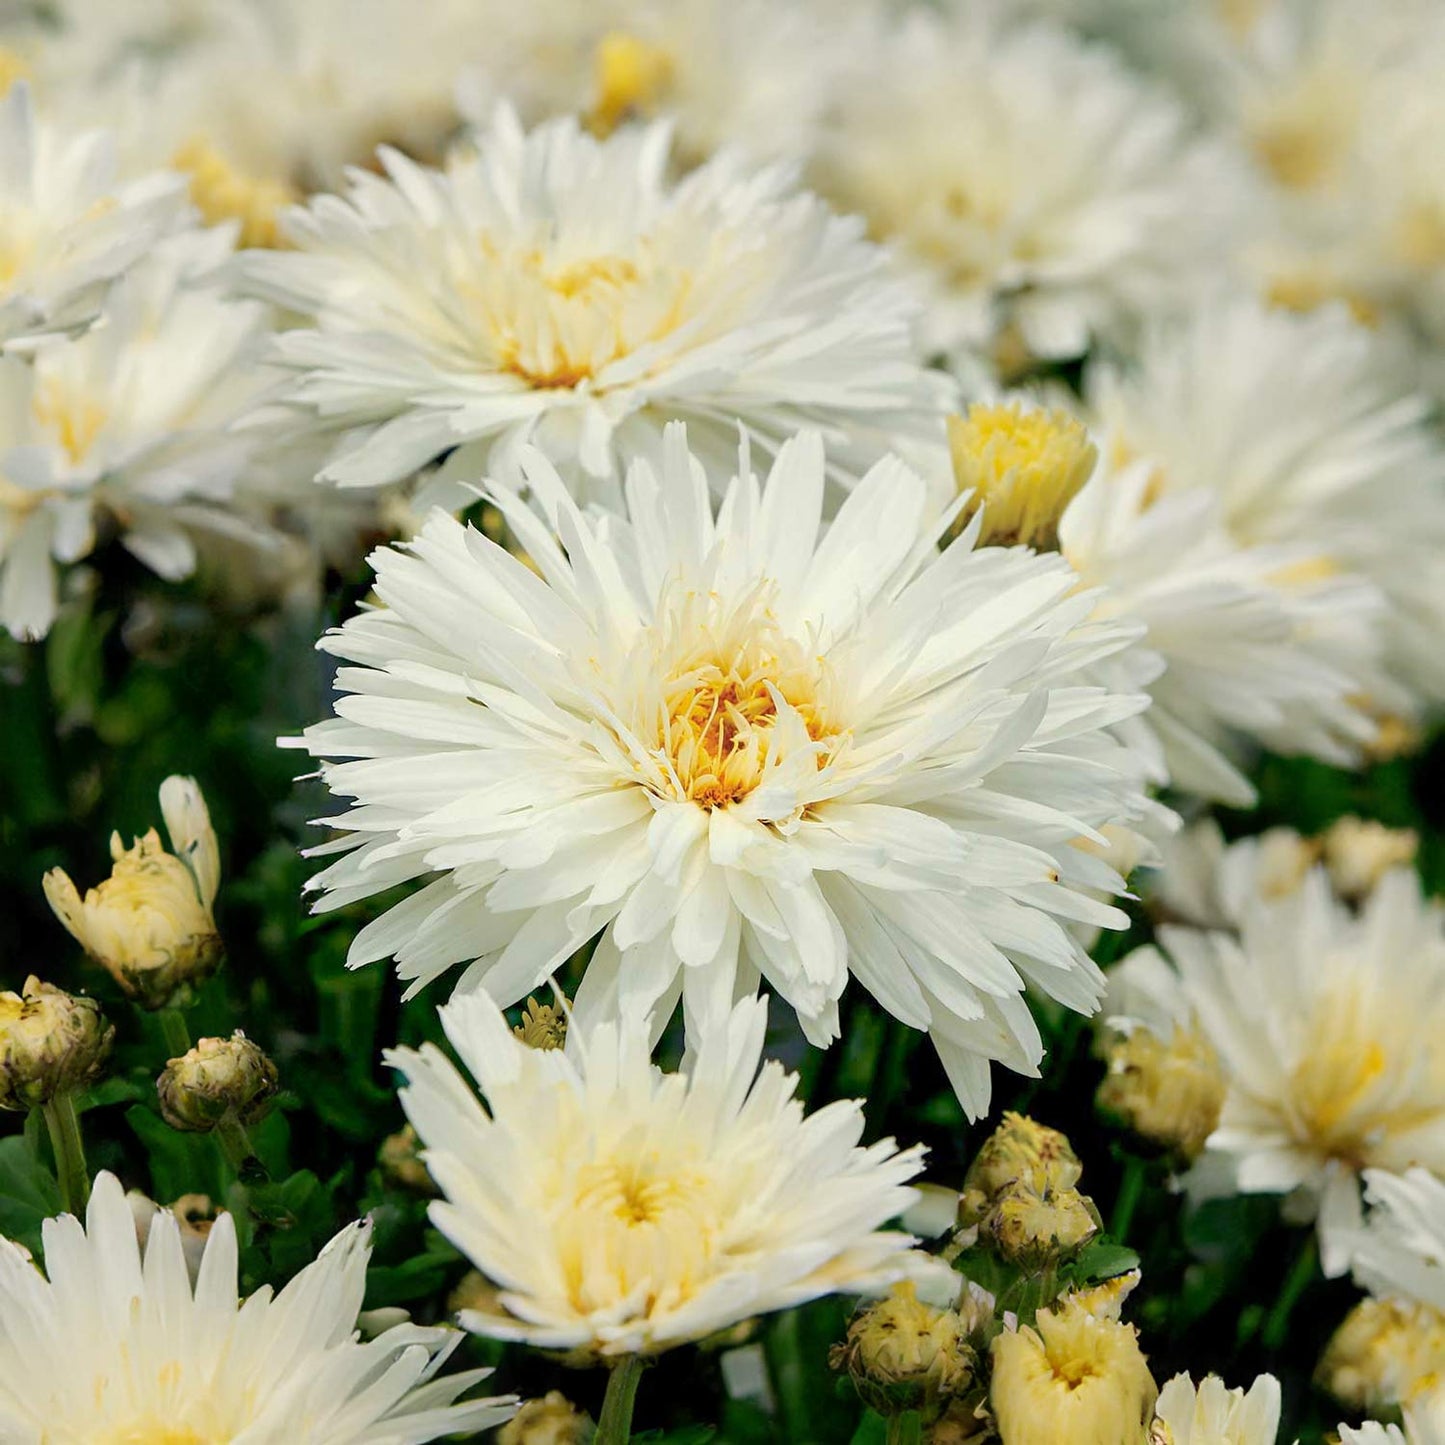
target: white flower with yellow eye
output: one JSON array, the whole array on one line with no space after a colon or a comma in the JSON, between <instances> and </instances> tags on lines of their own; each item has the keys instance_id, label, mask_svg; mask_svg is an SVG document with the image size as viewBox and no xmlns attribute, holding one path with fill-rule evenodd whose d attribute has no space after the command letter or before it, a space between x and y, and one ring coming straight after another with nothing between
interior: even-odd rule
<instances>
[{"instance_id":1,"label":"white flower with yellow eye","mask_svg":"<svg viewBox=\"0 0 1445 1445\"><path fill-rule=\"evenodd\" d=\"M484 1096L481 1103L455 1067L433 1046L387 1054L406 1079L400 1099L424 1146L423 1159L445 1198L430 1207L432 1221L497 1290L492 1308L464 1311L461 1324L482 1335L604 1359L662 1352L757 1316L827 1295L876 1291L903 1278L943 1276L945 1267L912 1251L913 1237L881 1228L915 1199L907 1183L922 1167L921 1149L899 1152L891 1139L860 1148L864 1119L859 1103L841 1100L808 1117L794 1096L797 1080L774 1061L759 1065L768 1015L766 999L745 1000L710 1022L676 1073L664 1073L650 1062L649 1020L642 1018L570 1027L564 1049L536 1050L517 1038L486 993L473 993L441 1008L446 1034Z\"/></svg>"},{"instance_id":2,"label":"white flower with yellow eye","mask_svg":"<svg viewBox=\"0 0 1445 1445\"><path fill-rule=\"evenodd\" d=\"M141 1441L185 1445L234 1440L256 1445L414 1445L499 1424L514 1412L515 1397L460 1400L489 1370L437 1375L463 1336L457 1331L402 1324L363 1344L355 1335L370 1250L368 1225L344 1230L275 1297L267 1286L243 1301L238 1296L238 1245L232 1217L222 1213L209 1232L193 1285L175 1215L162 1210L150 1218L146 1246L141 1250L131 1206L115 1176L103 1172L96 1180L84 1226L69 1214L44 1222L45 1275L11 1241L0 1239L0 1435L8 1445L121 1445Z\"/></svg>"},{"instance_id":3,"label":"white flower with yellow eye","mask_svg":"<svg viewBox=\"0 0 1445 1445\"><path fill-rule=\"evenodd\" d=\"M941 450L943 380L913 360L911 328L918 306L910 290L887 276L883 253L862 239L860 222L833 216L818 199L796 192L784 166L748 173L732 155L718 157L675 185L667 179L669 126L625 129L599 142L568 118L524 133L511 111L501 108L489 130L437 172L383 152L384 176L353 173L348 193L287 214L286 231L297 250L249 255L244 264L254 290L314 318L314 326L277 337L277 358L292 375L281 401L337 443L320 477L343 486L399 481L455 447L451 475L515 480L517 446L530 440L552 458L572 486L616 505L627 460L659 453L664 422L688 419L695 448L728 455L740 420L767 446L806 424L825 429L836 465L870 461L909 436Z\"/></svg>"},{"instance_id":4,"label":"white flower with yellow eye","mask_svg":"<svg viewBox=\"0 0 1445 1445\"><path fill-rule=\"evenodd\" d=\"M1261 1374L1247 1392L1241 1388L1228 1389L1217 1375L1209 1375L1196 1388L1187 1373L1176 1376L1161 1389L1156 1407L1156 1422L1168 1428L1163 1438L1170 1445L1277 1445L1281 1411L1281 1391L1277 1378Z\"/></svg>"},{"instance_id":5,"label":"white flower with yellow eye","mask_svg":"<svg viewBox=\"0 0 1445 1445\"><path fill-rule=\"evenodd\" d=\"M820 1047L838 1035L838 1001L851 973L894 1016L931 1034L967 1110L987 1108L990 1058L1033 1073L1042 1043L1023 996L1026 983L1076 1010L1093 1011L1103 979L1068 925L1121 926L1119 875L1080 844L1145 811L1136 761L1109 730L1143 705L1139 696L1093 686L1089 669L1135 640L1132 628L1092 620L1098 601L1057 556L973 545L977 522L942 553L925 482L893 458L869 471L824 531L825 454L815 433L789 441L760 485L745 451L735 479L707 470L672 426L660 469L637 462L627 480L628 519L581 514L538 452L523 458L527 477L560 529L562 543L510 492L496 498L540 574L438 511L409 546L374 554L378 603L321 642L344 661L337 715L304 736L330 790L356 806L330 821L342 835L318 851L341 855L312 881L328 910L407 882L425 885L357 934L349 954L354 966L393 956L414 990L460 964L505 1006L522 999L583 944L600 937L579 989L577 1012L670 1010L681 996L690 1028L766 978Z\"/></svg>"}]
</instances>

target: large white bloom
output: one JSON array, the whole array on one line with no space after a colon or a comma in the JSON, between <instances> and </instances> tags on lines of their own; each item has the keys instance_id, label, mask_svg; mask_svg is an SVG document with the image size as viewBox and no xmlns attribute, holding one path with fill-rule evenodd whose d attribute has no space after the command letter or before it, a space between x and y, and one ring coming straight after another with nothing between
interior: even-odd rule
<instances>
[{"instance_id":1,"label":"large white bloom","mask_svg":"<svg viewBox=\"0 0 1445 1445\"><path fill-rule=\"evenodd\" d=\"M224 1440L240 1445L411 1445L500 1423L512 1413L512 1397L456 1402L489 1371L479 1370L433 1378L463 1336L450 1330L401 1325L364 1344L355 1335L369 1253L367 1226L348 1228L274 1298L268 1286L242 1302L237 1294L237 1242L232 1218L223 1213L211 1230L193 1288L175 1217L168 1210L153 1217L143 1256L131 1207L114 1175L97 1178L84 1227L69 1215L44 1225L45 1276L10 1241L0 1240L0 1434L8 1445L92 1445L153 1440L185 1445Z\"/></svg>"},{"instance_id":2,"label":"large white bloom","mask_svg":"<svg viewBox=\"0 0 1445 1445\"><path fill-rule=\"evenodd\" d=\"M0 344L12 347L51 334L77 330L94 320L112 279L149 251L159 238L178 223L184 208L183 184L178 177L160 171L124 185L118 183L113 138L100 131L67 135L34 116L29 87L19 82L0 101Z\"/></svg>"},{"instance_id":3,"label":"large white bloom","mask_svg":"<svg viewBox=\"0 0 1445 1445\"><path fill-rule=\"evenodd\" d=\"M1247 174L1212 144L1194 138L1183 110L1108 54L1047 23L1009 26L987 4L954 6L947 18L919 6L876 39L870 65L839 101L836 122L825 140L818 170L826 193L866 216L876 237L890 239L931 284L927 338L939 347L989 346L1011 327L1032 356L1078 356L1098 332L1117 332L1148 312L1175 304L1229 253L1226 239L1236 200L1248 191Z\"/></svg>"},{"instance_id":4,"label":"large white bloom","mask_svg":"<svg viewBox=\"0 0 1445 1445\"><path fill-rule=\"evenodd\" d=\"M942 1268L911 1251L913 1236L879 1229L917 1199L907 1184L923 1164L921 1148L899 1152L891 1139L860 1148L864 1119L859 1103L839 1100L807 1118L794 1094L798 1080L774 1061L759 1066L768 1016L766 999L745 1000L706 1029L678 1073L665 1074L651 1063L647 1019L570 1027L564 1049L535 1049L514 1036L492 999L478 992L441 1008L446 1033L486 1098L484 1108L454 1066L433 1046L386 1055L408 1078L400 1098L424 1146L424 1158L445 1199L431 1205L431 1219L498 1290L495 1308L463 1313L465 1327L493 1337L605 1357L660 1352L751 1318L832 1293L859 1293Z\"/></svg>"},{"instance_id":5,"label":"large white bloom","mask_svg":"<svg viewBox=\"0 0 1445 1445\"><path fill-rule=\"evenodd\" d=\"M1401 1171L1415 1164L1445 1172L1445 1057L1432 1044L1445 1026L1445 921L1438 906L1423 899L1415 876L1404 869L1387 873L1357 913L1333 895L1324 868L1315 868L1291 893L1242 899L1237 933L1164 926L1159 937L1172 969L1152 946L1133 953L1112 976L1121 989L1137 985L1174 1015L1191 1014L1223 1066L1227 1086L1222 1116L1196 1177L1201 1188L1215 1188L1222 1172L1239 1191L1293 1194L1300 1209L1318 1213L1325 1269L1340 1274L1349 1262L1351 1223L1358 1214L1359 1175L1367 1168Z\"/></svg>"},{"instance_id":6,"label":"large white bloom","mask_svg":"<svg viewBox=\"0 0 1445 1445\"><path fill-rule=\"evenodd\" d=\"M1218 1376L1208 1375L1196 1389L1188 1375L1177 1375L1160 1390L1155 1417L1169 1427L1172 1445L1276 1445L1281 1413L1281 1394L1279 1381L1270 1375L1259 1375L1247 1393L1241 1388L1228 1389Z\"/></svg>"},{"instance_id":7,"label":"large white bloom","mask_svg":"<svg viewBox=\"0 0 1445 1445\"><path fill-rule=\"evenodd\" d=\"M17 638L43 637L57 610L54 562L70 563L90 553L100 524L116 530L127 549L158 574L171 580L189 575L196 563L191 531L198 528L254 537L257 529L233 518L226 506L260 439L228 429L258 393L257 352L269 326L263 305L227 299L206 277L230 251L225 232L187 232L169 238L114 285L100 324L76 339L51 341L28 360L0 357L0 620Z\"/></svg>"},{"instance_id":8,"label":"large white bloom","mask_svg":"<svg viewBox=\"0 0 1445 1445\"><path fill-rule=\"evenodd\" d=\"M552 508L567 553L514 497L496 499L543 576L438 511L411 546L375 553L379 607L349 621L320 645L345 659L336 719L310 728L304 740L333 792L357 804L335 820L342 857L314 879L328 909L417 878L428 884L360 932L349 953L354 966L393 955L416 988L460 962L504 1005L526 994L586 941L600 935L576 1007L668 1011L680 993L693 1022L768 979L819 1045L837 1035L838 1001L850 972L896 1017L931 1034L968 1110L986 1108L990 1057L1032 1072L1042 1048L1022 993L1026 982L1075 1009L1092 1010L1103 979L1065 925L1120 926L1124 916L1086 895L1121 891L1118 874L1077 845L1142 809L1133 759L1108 731L1143 702L1082 683L1086 670L1133 639L1129 628L1091 620L1097 600L1060 559L1019 549L971 550L976 527L940 554L922 480L891 458L871 470L820 537L825 465L816 434L790 440L761 488L745 456L714 522L707 475L672 426L660 472L641 462L628 474L629 521L580 515L539 453L526 460L528 479Z\"/></svg>"},{"instance_id":9,"label":"large white bloom","mask_svg":"<svg viewBox=\"0 0 1445 1445\"><path fill-rule=\"evenodd\" d=\"M599 143L566 118L526 133L504 108L488 131L436 172L384 151L385 177L354 172L347 198L324 197L289 215L285 228L299 249L248 257L247 272L257 290L315 318L315 327L278 338L279 361L295 374L285 398L338 440L321 478L349 486L396 481L464 442L453 470L473 478L484 456L494 477L513 472L516 445L529 439L546 451L573 482L615 505L622 466L633 455L655 453L667 418L689 419L695 446L729 450L738 418L770 445L804 424L826 429L842 463L845 441L858 441L869 462L883 451L878 428L942 440L938 379L913 363L910 330L917 306L910 292L886 276L882 253L862 239L859 222L834 216L817 199L794 191L786 167L749 173L725 154L674 185L667 180L669 127L628 128Z\"/></svg>"},{"instance_id":10,"label":"large white bloom","mask_svg":"<svg viewBox=\"0 0 1445 1445\"><path fill-rule=\"evenodd\" d=\"M1210 493L1227 534L1242 548L1284 549L1296 560L1276 575L1275 588L1297 599L1311 574L1324 584L1366 583L1384 603L1368 621L1385 674L1376 707L1408 709L1418 698L1445 698L1445 663L1438 639L1439 616L1445 609L1445 448L1430 421L1431 404L1411 388L1393 352L1338 307L1301 317L1236 298L1201 308L1183 324L1155 327L1131 368L1095 367L1088 379L1089 398L1111 453L1147 461L1153 494ZM1339 608L1326 589L1314 610ZM1325 630L1328 618L1320 615L1312 630Z\"/></svg>"}]
</instances>

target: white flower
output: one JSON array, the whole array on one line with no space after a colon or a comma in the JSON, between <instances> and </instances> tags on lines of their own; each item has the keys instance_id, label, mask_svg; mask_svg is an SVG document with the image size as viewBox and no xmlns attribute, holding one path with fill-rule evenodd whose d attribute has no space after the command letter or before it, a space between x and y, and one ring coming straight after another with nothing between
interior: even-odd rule
<instances>
[{"instance_id":1,"label":"white flower","mask_svg":"<svg viewBox=\"0 0 1445 1445\"><path fill-rule=\"evenodd\" d=\"M564 1049L535 1049L516 1038L488 995L475 992L440 1009L447 1035L486 1098L483 1108L453 1065L433 1045L386 1055L407 1077L401 1100L425 1147L424 1160L445 1197L429 1209L433 1221L497 1289L495 1308L462 1313L461 1323L482 1335L604 1357L657 1353L754 1317L833 1293L860 1293L942 1268L912 1251L913 1237L879 1229L916 1199L907 1182L921 1169L922 1149L899 1152L891 1139L860 1148L864 1119L859 1103L841 1100L805 1118L792 1076L774 1061L759 1065L767 1020L767 999L744 1000L708 1027L676 1074L652 1065L647 1019L570 1027Z\"/></svg>"},{"instance_id":2,"label":"white flower","mask_svg":"<svg viewBox=\"0 0 1445 1445\"><path fill-rule=\"evenodd\" d=\"M1413 391L1389 348L1337 308L1299 317L1235 298L1200 308L1184 324L1155 327L1131 368L1095 367L1088 379L1088 394L1109 451L1147 461L1156 495L1204 491L1216 497L1223 526L1239 547L1287 549L1300 585L1282 590L1300 592L1312 573L1320 586L1358 579L1378 593L1386 605L1369 621L1390 694L1376 702L1408 710L1421 699L1445 699L1445 657L1438 643L1438 619L1445 606L1445 448L1430 421L1431 403Z\"/></svg>"},{"instance_id":3,"label":"white flower","mask_svg":"<svg viewBox=\"0 0 1445 1445\"><path fill-rule=\"evenodd\" d=\"M986 347L1014 328L1028 354L1045 358L1078 356L1098 332L1117 333L1145 312L1173 305L1228 254L1228 225L1249 178L1216 146L1193 138L1184 111L1101 49L1046 23L1008 27L990 5L958 5L947 18L918 7L875 39L869 65L838 102L836 124L825 140L818 170L826 193L866 216L875 235L890 240L932 283L925 338L936 347Z\"/></svg>"},{"instance_id":4,"label":"white flower","mask_svg":"<svg viewBox=\"0 0 1445 1445\"><path fill-rule=\"evenodd\" d=\"M1259 1375L1247 1393L1242 1388L1228 1389L1218 1376L1208 1375L1196 1389L1187 1373L1175 1376L1160 1391L1155 1418L1169 1427L1172 1445L1276 1445L1281 1413L1281 1392L1278 1380L1271 1375Z\"/></svg>"},{"instance_id":5,"label":"white flower","mask_svg":"<svg viewBox=\"0 0 1445 1445\"><path fill-rule=\"evenodd\" d=\"M730 154L717 158L674 186L666 178L670 129L665 124L626 129L599 143L568 118L525 133L505 107L473 149L458 150L445 171L423 170L393 152L381 153L386 176L353 173L347 198L321 197L285 222L297 250L248 256L247 273L257 290L315 318L316 327L278 337L279 360L296 375L284 397L338 441L321 478L348 486L397 481L464 442L452 469L473 478L488 451L491 475L508 478L518 442L535 441L575 483L616 504L622 466L633 455L657 453L666 419L689 419L695 445L728 451L739 418L769 445L802 425L819 425L836 441L835 463L851 438L869 463L884 450L879 428L925 436L942 450L941 379L913 363L910 329L917 307L911 292L886 277L882 253L862 239L860 222L835 217L817 199L793 191L786 167L747 173Z\"/></svg>"},{"instance_id":6,"label":"white flower","mask_svg":"<svg viewBox=\"0 0 1445 1445\"><path fill-rule=\"evenodd\" d=\"M1387 1425L1371 1421L1357 1427L1339 1426L1341 1445L1445 1445L1445 1392L1438 1403L1432 1402L1427 1408L1406 1410L1404 1430L1393 1424Z\"/></svg>"},{"instance_id":7,"label":"white flower","mask_svg":"<svg viewBox=\"0 0 1445 1445\"><path fill-rule=\"evenodd\" d=\"M100 131L67 136L34 115L28 84L16 83L0 101L0 250L0 343L11 348L52 334L78 330L94 320L111 281L145 254L179 221L185 207L181 179L160 171L124 185L118 184L113 139Z\"/></svg>"},{"instance_id":8,"label":"white flower","mask_svg":"<svg viewBox=\"0 0 1445 1445\"><path fill-rule=\"evenodd\" d=\"M1414 1164L1445 1171L1445 1058L1432 1042L1445 1026L1445 922L1437 905L1422 899L1417 879L1405 869L1387 873L1357 913L1332 895L1325 870L1316 867L1292 893L1244 901L1236 934L1167 926L1160 930L1161 945L1173 964L1178 1008L1191 1010L1223 1065L1227 1088L1219 1127L1209 1139L1196 1183L1210 1188L1210 1171L1224 1171L1239 1191L1293 1194L1300 1210L1318 1213L1325 1270L1338 1275L1348 1264L1352 1221L1358 1213L1358 1177L1364 1169L1402 1170ZM1146 968L1156 995L1172 981L1153 948L1132 954L1120 968L1126 979Z\"/></svg>"},{"instance_id":9,"label":"white flower","mask_svg":"<svg viewBox=\"0 0 1445 1445\"><path fill-rule=\"evenodd\" d=\"M1352 1241L1352 1266L1356 1279L1376 1296L1401 1297L1424 1304L1445 1315L1445 1183L1428 1169L1416 1167L1397 1174L1377 1169L1366 1172L1366 1198L1373 1207L1367 1225Z\"/></svg>"},{"instance_id":10,"label":"white flower","mask_svg":"<svg viewBox=\"0 0 1445 1445\"><path fill-rule=\"evenodd\" d=\"M369 1229L356 1225L341 1234L273 1299L268 1286L242 1303L237 1294L237 1243L233 1219L224 1213L211 1228L193 1288L175 1216L166 1210L152 1219L143 1256L130 1206L116 1177L102 1172L96 1181L84 1228L70 1215L45 1222L46 1278L12 1242L0 1242L0 1438L12 1445L79 1445L140 1440L188 1442L234 1440L256 1445L411 1445L500 1423L512 1413L513 1397L457 1402L488 1370L433 1378L462 1337L452 1331L401 1325L363 1345L354 1331L364 1292Z\"/></svg>"},{"instance_id":11,"label":"white flower","mask_svg":"<svg viewBox=\"0 0 1445 1445\"><path fill-rule=\"evenodd\" d=\"M54 618L57 600L54 563L74 562L93 550L98 524L114 527L126 548L161 577L179 580L195 568L194 529L218 531L255 541L258 529L232 516L227 505L259 439L228 430L258 392L256 349L268 330L264 306L227 299L203 278L230 252L224 232L186 232L167 239L116 283L104 307L104 322L76 339L45 344L31 359L0 358L0 619L16 638L43 637Z\"/></svg>"},{"instance_id":12,"label":"white flower","mask_svg":"<svg viewBox=\"0 0 1445 1445\"><path fill-rule=\"evenodd\" d=\"M1019 549L971 550L977 523L940 555L922 480L892 458L870 471L820 538L825 462L815 433L788 442L761 488L745 453L714 522L707 476L677 425L668 429L661 473L640 462L628 474L629 521L580 515L539 453L524 458L528 480L553 509L567 555L529 509L505 492L496 499L542 576L438 511L411 545L374 554L380 607L353 618L320 645L347 660L336 717L304 737L332 791L358 805L334 820L341 857L312 881L329 909L418 878L427 885L360 932L349 951L353 966L394 955L414 990L460 962L504 1006L525 996L581 945L600 935L576 1008L671 1009L680 992L691 1024L768 979L819 1046L832 1039L849 970L896 1017L931 1034L967 1109L986 1108L990 1057L1028 1073L1040 1060L1040 1038L1023 998L1025 981L1078 1011L1095 1007L1103 978L1065 925L1121 926L1124 916L1085 892L1119 893L1119 875L1076 844L1143 809L1132 758L1107 731L1142 703L1080 682L1086 669L1133 640L1129 629L1090 620L1097 601L1060 559Z\"/></svg>"}]
</instances>

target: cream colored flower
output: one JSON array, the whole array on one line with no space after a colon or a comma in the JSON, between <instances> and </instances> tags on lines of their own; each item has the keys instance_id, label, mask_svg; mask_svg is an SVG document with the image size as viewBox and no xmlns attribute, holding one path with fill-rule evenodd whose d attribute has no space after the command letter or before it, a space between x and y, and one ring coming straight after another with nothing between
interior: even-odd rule
<instances>
[{"instance_id":1,"label":"cream colored flower","mask_svg":"<svg viewBox=\"0 0 1445 1445\"><path fill-rule=\"evenodd\" d=\"M93 959L110 973L128 996L147 1009L177 1005L216 970L224 954L212 909L219 885L219 850L204 799L194 779L171 775L160 787L161 808L174 853L166 852L154 827L125 849L117 832L111 837L112 875L81 897L74 883L61 868L51 869L44 877L45 895L59 919Z\"/></svg>"},{"instance_id":2,"label":"cream colored flower","mask_svg":"<svg viewBox=\"0 0 1445 1445\"><path fill-rule=\"evenodd\" d=\"M1316 1376L1318 1382L1346 1407L1368 1412L1389 1410L1440 1384L1440 1375L1445 1366L1445 1313L1422 1301L1390 1293L1382 1298L1366 1298L1351 1311L1333 1335L1321 1359Z\"/></svg>"},{"instance_id":3,"label":"cream colored flower","mask_svg":"<svg viewBox=\"0 0 1445 1445\"><path fill-rule=\"evenodd\" d=\"M1317 840L1335 892L1346 900L1357 901L1367 897L1390 869L1413 866L1420 841L1414 830L1389 828L1375 821L1348 816L1338 820Z\"/></svg>"},{"instance_id":4,"label":"cream colored flower","mask_svg":"<svg viewBox=\"0 0 1445 1445\"><path fill-rule=\"evenodd\" d=\"M1259 1375L1247 1393L1241 1388L1227 1389L1220 1378L1210 1374L1196 1388L1187 1373L1172 1378L1161 1390L1156 1408L1156 1433L1168 1445L1276 1445L1281 1413L1280 1382L1271 1375ZM1157 1430L1158 1425L1164 1426L1168 1433Z\"/></svg>"},{"instance_id":5,"label":"cream colored flower","mask_svg":"<svg viewBox=\"0 0 1445 1445\"><path fill-rule=\"evenodd\" d=\"M27 979L22 994L0 992L0 1109L23 1110L49 1103L56 1096L85 1086L98 1074L110 1051L115 1029L107 1023L95 1000L71 995L32 976Z\"/></svg>"},{"instance_id":6,"label":"cream colored flower","mask_svg":"<svg viewBox=\"0 0 1445 1445\"><path fill-rule=\"evenodd\" d=\"M512 1420L502 1427L497 1436L497 1445L586 1445L593 1439L594 1427L590 1417L576 1408L560 1391L552 1390L543 1397L526 1401Z\"/></svg>"},{"instance_id":7,"label":"cream colored flower","mask_svg":"<svg viewBox=\"0 0 1445 1445\"><path fill-rule=\"evenodd\" d=\"M1054 1310L1040 1310L1035 1325L1005 1331L994 1340L991 1403L1003 1445L1145 1445L1158 1393L1132 1326L1095 1316L1076 1301L1066 1300Z\"/></svg>"}]
</instances>

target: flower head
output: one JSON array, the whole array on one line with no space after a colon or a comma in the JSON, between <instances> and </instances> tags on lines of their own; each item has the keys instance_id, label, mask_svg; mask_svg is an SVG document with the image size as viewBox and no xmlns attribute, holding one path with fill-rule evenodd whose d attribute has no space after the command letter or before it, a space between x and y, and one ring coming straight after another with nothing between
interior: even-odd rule
<instances>
[{"instance_id":1,"label":"flower head","mask_svg":"<svg viewBox=\"0 0 1445 1445\"><path fill-rule=\"evenodd\" d=\"M57 867L44 877L45 894L58 918L95 961L103 966L130 997L150 1010L177 1005L217 969L225 952L211 911L219 886L219 850L206 805L195 780L177 775L165 779L160 790L160 804L174 853L167 853L153 827L126 850L118 833L111 835L112 875L81 897L70 877Z\"/></svg>"},{"instance_id":2,"label":"flower head","mask_svg":"<svg viewBox=\"0 0 1445 1445\"><path fill-rule=\"evenodd\" d=\"M1353 1409L1372 1412L1389 1410L1441 1385L1441 1361L1445 1359L1445 1312L1421 1301L1394 1294L1364 1299L1349 1313L1329 1341L1316 1372L1316 1381L1341 1403Z\"/></svg>"},{"instance_id":3,"label":"flower head","mask_svg":"<svg viewBox=\"0 0 1445 1445\"><path fill-rule=\"evenodd\" d=\"M423 1142L427 1165L445 1197L431 1206L432 1221L498 1289L493 1308L463 1312L462 1324L477 1333L600 1358L660 1352L763 1313L829 1294L873 1290L928 1268L909 1248L913 1237L879 1229L914 1197L906 1183L922 1165L919 1149L899 1153L891 1140L861 1149L862 1112L856 1103L838 1103L806 1119L793 1094L797 1082L773 1062L759 1068L767 1003L747 999L704 1035L678 1073L665 1074L650 1063L647 1021L635 1019L588 1028L574 1022L563 1050L536 1050L514 1037L497 1005L479 992L455 1000L440 1011L450 1040L481 1087L485 1108L437 1049L397 1050L387 1056L407 1077L401 1101Z\"/></svg>"},{"instance_id":4,"label":"flower head","mask_svg":"<svg viewBox=\"0 0 1445 1445\"><path fill-rule=\"evenodd\" d=\"M1278 1380L1270 1375L1260 1375L1249 1390L1227 1388L1218 1376L1208 1375L1196 1389L1189 1375L1181 1374L1170 1380L1159 1393L1156 1409L1155 1441L1160 1445L1276 1445L1281 1414L1281 1393Z\"/></svg>"},{"instance_id":5,"label":"flower head","mask_svg":"<svg viewBox=\"0 0 1445 1445\"><path fill-rule=\"evenodd\" d=\"M1107 730L1139 708L1138 698L1080 685L1082 669L1128 644L1130 632L1090 620L1096 603L1061 560L1016 549L973 550L971 531L938 553L947 516L930 523L924 482L892 459L870 471L820 538L825 460L815 434L790 441L760 486L745 453L714 520L706 471L673 429L659 473L639 462L628 479L629 520L582 515L539 455L528 457L529 480L553 507L563 546L513 497L496 498L543 576L439 512L408 548L376 553L378 607L349 621L321 645L349 660L336 717L305 736L332 791L358 804L339 818L341 856L313 880L327 909L415 878L426 886L355 937L353 966L391 955L416 988L460 963L505 1006L527 995L582 944L601 935L574 1002L577 1013L670 1011L680 994L690 1029L766 977L820 1046L837 1034L838 999L851 973L895 1016L930 1033L969 1111L987 1106L989 1057L1032 1071L1041 1041L1022 996L1025 979L1077 1010L1093 1008L1101 977L1064 921L1120 926L1123 916L1084 891L1118 892L1118 874L1074 843L1144 808L1131 757Z\"/></svg>"},{"instance_id":6,"label":"flower head","mask_svg":"<svg viewBox=\"0 0 1445 1445\"><path fill-rule=\"evenodd\" d=\"M541 1398L526 1401L513 1419L503 1426L497 1437L497 1445L586 1445L592 1440L595 1428L589 1417L577 1409L560 1391L552 1390Z\"/></svg>"},{"instance_id":7,"label":"flower head","mask_svg":"<svg viewBox=\"0 0 1445 1445\"><path fill-rule=\"evenodd\" d=\"M355 1336L369 1250L369 1228L357 1225L343 1232L274 1299L268 1286L242 1303L237 1295L238 1243L230 1214L222 1214L209 1233L195 1286L191 1286L176 1220L169 1210L154 1215L142 1253L130 1207L115 1176L103 1172L96 1180L85 1225L67 1215L44 1224L46 1277L9 1241L0 1240L0 1426L6 1439L88 1445L98 1442L254 1440L259 1445L389 1445L402 1440L422 1442L499 1423L511 1414L512 1398L456 1402L489 1371L478 1370L432 1379L462 1337L454 1331L401 1325L362 1345Z\"/></svg>"},{"instance_id":8,"label":"flower head","mask_svg":"<svg viewBox=\"0 0 1445 1445\"><path fill-rule=\"evenodd\" d=\"M109 1054L115 1033L93 999L71 995L32 976L26 980L22 994L0 992L0 1109L23 1110L48 1103L57 1096L86 1086L97 1076Z\"/></svg>"},{"instance_id":9,"label":"flower head","mask_svg":"<svg viewBox=\"0 0 1445 1445\"><path fill-rule=\"evenodd\" d=\"M259 1122L268 1112L279 1083L277 1069L261 1049L238 1029L230 1038L203 1038L183 1056L169 1061L157 1084L161 1113L172 1128L193 1132L208 1132L229 1115L245 1126Z\"/></svg>"}]
</instances>

